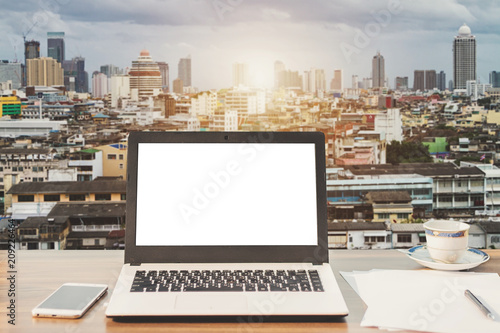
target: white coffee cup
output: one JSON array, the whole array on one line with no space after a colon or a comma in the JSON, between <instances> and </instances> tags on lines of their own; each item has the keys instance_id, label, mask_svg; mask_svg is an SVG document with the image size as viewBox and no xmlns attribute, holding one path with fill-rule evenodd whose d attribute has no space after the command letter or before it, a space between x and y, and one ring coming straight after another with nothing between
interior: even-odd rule
<instances>
[{"instance_id":1,"label":"white coffee cup","mask_svg":"<svg viewBox=\"0 0 500 333\"><path fill-rule=\"evenodd\" d=\"M431 220L423 224L425 231L427 244L427 248L432 259L440 262L449 263L454 263L460 260L465 254L468 248L468 234L470 226L466 223L448 220Z\"/></svg>"}]
</instances>

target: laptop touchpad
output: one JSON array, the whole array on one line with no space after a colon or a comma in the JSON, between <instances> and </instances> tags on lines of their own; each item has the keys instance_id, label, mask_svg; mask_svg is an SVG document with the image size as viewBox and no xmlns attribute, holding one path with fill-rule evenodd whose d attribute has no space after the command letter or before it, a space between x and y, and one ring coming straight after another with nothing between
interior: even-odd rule
<instances>
[{"instance_id":1,"label":"laptop touchpad","mask_svg":"<svg viewBox=\"0 0 500 333\"><path fill-rule=\"evenodd\" d=\"M181 295L177 295L175 305L175 310L185 310L190 313L195 311L199 311L202 313L220 312L220 311L232 313L244 313L248 310L247 299L244 295L231 293L229 294L197 293L185 293Z\"/></svg>"}]
</instances>

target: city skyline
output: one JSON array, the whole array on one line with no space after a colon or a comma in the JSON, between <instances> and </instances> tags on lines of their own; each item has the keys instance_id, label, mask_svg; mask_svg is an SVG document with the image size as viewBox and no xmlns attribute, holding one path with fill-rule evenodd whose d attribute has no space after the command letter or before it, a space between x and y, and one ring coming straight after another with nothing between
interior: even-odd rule
<instances>
[{"instance_id":1,"label":"city skyline","mask_svg":"<svg viewBox=\"0 0 500 333\"><path fill-rule=\"evenodd\" d=\"M176 69L178 61L190 53L192 57L193 86L201 90L229 87L232 82L232 64L236 62L248 63L253 83L269 88L274 86L274 61L282 61L287 70L303 72L311 68L324 69L328 83L336 68L343 69L343 86L349 88L352 75L357 75L360 79L371 76L371 60L378 50L384 58L386 75L391 86L397 76L408 76L411 83L414 70L422 69L443 70L451 80L453 73L453 41L463 23L468 25L477 41L477 78L486 84L490 72L499 70L498 55L500 51L500 24L494 20L500 10L500 4L493 2L483 2L479 8L470 1L441 1L437 3L429 1L376 1L360 4L356 2L315 1L313 7L307 1L217 1L199 0L158 2L151 0L147 5L124 1L117 5L92 1L81 3L71 0L55 0L46 6L37 1L26 1L23 5L9 4L2 13L1 27L5 32L1 42L0 59L23 61L23 36L40 41L41 56L47 56L47 31L65 31L66 60L81 56L86 59L86 72L91 73L107 63L123 68L129 67L143 48L149 49L153 59L170 64L172 80L177 77Z\"/></svg>"}]
</instances>

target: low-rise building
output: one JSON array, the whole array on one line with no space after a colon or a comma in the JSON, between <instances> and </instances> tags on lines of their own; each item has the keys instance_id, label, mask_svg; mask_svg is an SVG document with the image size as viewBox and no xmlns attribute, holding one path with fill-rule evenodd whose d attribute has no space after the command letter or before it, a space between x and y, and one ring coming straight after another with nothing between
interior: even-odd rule
<instances>
[{"instance_id":1,"label":"low-rise building","mask_svg":"<svg viewBox=\"0 0 500 333\"><path fill-rule=\"evenodd\" d=\"M354 222L340 222L338 223L328 223L328 248L335 248L358 249L385 249L390 248L390 231L386 230L386 223Z\"/></svg>"},{"instance_id":2,"label":"low-rise building","mask_svg":"<svg viewBox=\"0 0 500 333\"><path fill-rule=\"evenodd\" d=\"M410 248L415 246L420 245L426 244L426 240L424 228L422 223L404 223L398 224L395 223L391 224L392 238L392 248Z\"/></svg>"}]
</instances>

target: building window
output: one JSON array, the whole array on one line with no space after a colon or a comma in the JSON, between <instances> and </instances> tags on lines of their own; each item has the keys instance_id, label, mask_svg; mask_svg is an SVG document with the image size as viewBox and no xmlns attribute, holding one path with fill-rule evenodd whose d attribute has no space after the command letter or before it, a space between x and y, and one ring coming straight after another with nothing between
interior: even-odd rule
<instances>
[{"instance_id":1,"label":"building window","mask_svg":"<svg viewBox=\"0 0 500 333\"><path fill-rule=\"evenodd\" d=\"M123 169L124 166L121 162L119 165L119 169Z\"/></svg>"},{"instance_id":2,"label":"building window","mask_svg":"<svg viewBox=\"0 0 500 333\"><path fill-rule=\"evenodd\" d=\"M491 239L491 243L500 243L500 236L492 236Z\"/></svg>"},{"instance_id":3,"label":"building window","mask_svg":"<svg viewBox=\"0 0 500 333\"><path fill-rule=\"evenodd\" d=\"M378 213L378 219L388 219L390 218L390 214L388 213Z\"/></svg>"},{"instance_id":4,"label":"building window","mask_svg":"<svg viewBox=\"0 0 500 333\"><path fill-rule=\"evenodd\" d=\"M423 235L419 235L419 243L426 243L426 239L425 235L421 236Z\"/></svg>"},{"instance_id":5,"label":"building window","mask_svg":"<svg viewBox=\"0 0 500 333\"><path fill-rule=\"evenodd\" d=\"M116 160L117 158L116 154L108 154L107 157L108 160Z\"/></svg>"},{"instance_id":6,"label":"building window","mask_svg":"<svg viewBox=\"0 0 500 333\"><path fill-rule=\"evenodd\" d=\"M111 194L106 194L98 193L100 194L95 194L95 200L98 201L110 201L111 199Z\"/></svg>"},{"instance_id":7,"label":"building window","mask_svg":"<svg viewBox=\"0 0 500 333\"><path fill-rule=\"evenodd\" d=\"M407 219L409 215L409 213L398 213L397 216L398 219Z\"/></svg>"},{"instance_id":8,"label":"building window","mask_svg":"<svg viewBox=\"0 0 500 333\"><path fill-rule=\"evenodd\" d=\"M47 202L56 202L60 201L60 195L58 194L56 195L44 195L44 201Z\"/></svg>"},{"instance_id":9,"label":"building window","mask_svg":"<svg viewBox=\"0 0 500 333\"><path fill-rule=\"evenodd\" d=\"M69 201L85 201L85 194L70 194L69 197Z\"/></svg>"},{"instance_id":10,"label":"building window","mask_svg":"<svg viewBox=\"0 0 500 333\"><path fill-rule=\"evenodd\" d=\"M34 202L34 195L18 195L18 202Z\"/></svg>"},{"instance_id":11,"label":"building window","mask_svg":"<svg viewBox=\"0 0 500 333\"><path fill-rule=\"evenodd\" d=\"M397 234L397 242L400 243L411 243L411 234Z\"/></svg>"},{"instance_id":12,"label":"building window","mask_svg":"<svg viewBox=\"0 0 500 333\"><path fill-rule=\"evenodd\" d=\"M365 236L364 239L365 239L365 243L383 243L385 241L385 237L383 236Z\"/></svg>"},{"instance_id":13,"label":"building window","mask_svg":"<svg viewBox=\"0 0 500 333\"><path fill-rule=\"evenodd\" d=\"M119 154L119 160L123 160L124 159L124 155L123 154Z\"/></svg>"},{"instance_id":14,"label":"building window","mask_svg":"<svg viewBox=\"0 0 500 333\"><path fill-rule=\"evenodd\" d=\"M121 199L122 201L126 200L126 194L121 194Z\"/></svg>"},{"instance_id":15,"label":"building window","mask_svg":"<svg viewBox=\"0 0 500 333\"><path fill-rule=\"evenodd\" d=\"M99 245L100 245L99 239L94 239L94 245L98 246Z\"/></svg>"},{"instance_id":16,"label":"building window","mask_svg":"<svg viewBox=\"0 0 500 333\"><path fill-rule=\"evenodd\" d=\"M12 171L15 172L19 171L18 170L18 168L16 167L12 167Z\"/></svg>"}]
</instances>

